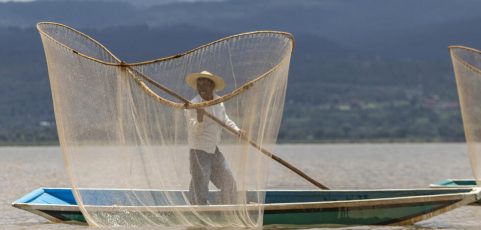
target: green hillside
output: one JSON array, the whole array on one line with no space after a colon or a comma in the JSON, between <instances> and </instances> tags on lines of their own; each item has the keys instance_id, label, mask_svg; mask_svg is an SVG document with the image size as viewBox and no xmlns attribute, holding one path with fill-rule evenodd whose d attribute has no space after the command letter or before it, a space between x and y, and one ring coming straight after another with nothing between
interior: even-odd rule
<instances>
[{"instance_id":1,"label":"green hillside","mask_svg":"<svg viewBox=\"0 0 481 230\"><path fill-rule=\"evenodd\" d=\"M367 0L362 3L350 0L298 1L265 1L254 10L248 10L247 3L242 1L177 3L154 6L132 6L127 0L120 4L110 2L84 1L65 2L43 1L28 3L0 3L0 144L54 144L58 142L45 60L40 39L34 25L35 21L56 21L69 24L91 35L107 46L118 56L129 62L152 59L182 52L230 34L259 29L274 29L292 32L296 40L296 47L292 58L284 116L279 136L279 142L361 142L384 141L463 141L464 137L453 73L446 47L453 44L475 45L481 38L476 7L468 7L477 1L467 1L458 6L464 10L462 14L454 12L447 17L427 17L422 9L437 6L435 13L451 12L452 2L427 0L424 5L408 14L403 14L409 7L401 7L397 3L375 0ZM375 12L373 5L383 8L386 12ZM220 12L213 17L208 14L213 8ZM406 0L406 4L416 5L418 1ZM351 14L358 9L360 16ZM247 1L252 6L260 3ZM294 11L296 16L287 17ZM77 13L68 13L75 8ZM197 14L199 20L192 19Z\"/></svg>"}]
</instances>

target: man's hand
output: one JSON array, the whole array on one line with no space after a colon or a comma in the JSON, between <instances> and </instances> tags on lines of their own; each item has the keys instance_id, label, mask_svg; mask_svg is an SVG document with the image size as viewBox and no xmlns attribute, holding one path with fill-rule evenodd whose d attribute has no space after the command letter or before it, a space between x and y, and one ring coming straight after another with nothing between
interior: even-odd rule
<instances>
[{"instance_id":1,"label":"man's hand","mask_svg":"<svg viewBox=\"0 0 481 230\"><path fill-rule=\"evenodd\" d=\"M246 131L241 129L241 130L238 131L238 136L242 138L246 138L247 136L247 132Z\"/></svg>"},{"instance_id":2,"label":"man's hand","mask_svg":"<svg viewBox=\"0 0 481 230\"><path fill-rule=\"evenodd\" d=\"M198 109L196 110L197 114L197 121L199 122L203 122L203 118L205 111L202 109Z\"/></svg>"}]
</instances>

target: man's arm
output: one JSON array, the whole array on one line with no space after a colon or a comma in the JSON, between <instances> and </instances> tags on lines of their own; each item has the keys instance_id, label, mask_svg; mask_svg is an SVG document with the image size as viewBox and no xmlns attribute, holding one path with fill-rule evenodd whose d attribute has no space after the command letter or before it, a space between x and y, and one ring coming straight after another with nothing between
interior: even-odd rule
<instances>
[{"instance_id":1,"label":"man's arm","mask_svg":"<svg viewBox=\"0 0 481 230\"><path fill-rule=\"evenodd\" d=\"M246 131L241 129L237 126L235 122L230 119L225 110L223 103L221 105L222 112L224 116L223 115L223 120L226 125L232 128L237 132L239 136L246 136Z\"/></svg>"},{"instance_id":2,"label":"man's arm","mask_svg":"<svg viewBox=\"0 0 481 230\"><path fill-rule=\"evenodd\" d=\"M204 111L203 109L196 109L194 114L193 115L194 111L193 109L185 109L184 112L184 114L187 120L189 126L195 128L200 125L201 125L203 121ZM194 97L191 101L191 103L196 103L198 102L198 98L196 97Z\"/></svg>"},{"instance_id":3,"label":"man's arm","mask_svg":"<svg viewBox=\"0 0 481 230\"><path fill-rule=\"evenodd\" d=\"M199 122L203 122L204 110L202 109L197 109L196 111L197 117L197 121Z\"/></svg>"},{"instance_id":4,"label":"man's arm","mask_svg":"<svg viewBox=\"0 0 481 230\"><path fill-rule=\"evenodd\" d=\"M191 128L196 128L201 125L202 125L203 119L203 112L200 116L202 117L199 117L199 113L200 112L196 111L196 115L192 114L195 112L193 110L189 109L185 109L184 112L184 114L187 120L188 126L193 127Z\"/></svg>"},{"instance_id":5,"label":"man's arm","mask_svg":"<svg viewBox=\"0 0 481 230\"><path fill-rule=\"evenodd\" d=\"M236 131L238 131L241 129L231 120L230 119L227 114L225 114L224 119L224 123L228 126L232 128Z\"/></svg>"}]
</instances>

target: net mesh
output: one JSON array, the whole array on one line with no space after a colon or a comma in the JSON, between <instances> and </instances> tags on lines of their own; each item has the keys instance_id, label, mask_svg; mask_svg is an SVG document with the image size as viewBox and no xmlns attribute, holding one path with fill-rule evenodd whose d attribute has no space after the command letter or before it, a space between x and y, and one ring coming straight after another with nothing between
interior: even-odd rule
<instances>
[{"instance_id":1,"label":"net mesh","mask_svg":"<svg viewBox=\"0 0 481 230\"><path fill-rule=\"evenodd\" d=\"M463 122L471 166L477 185L481 185L481 105L479 100L481 97L481 55L480 51L465 47L453 46L449 48L450 52L455 74Z\"/></svg>"},{"instance_id":2,"label":"net mesh","mask_svg":"<svg viewBox=\"0 0 481 230\"><path fill-rule=\"evenodd\" d=\"M141 63L127 64L122 62L103 46L88 36L64 25L53 23L39 23L38 26L46 54L60 144L77 203L89 224L101 226L125 225L130 226L158 225L165 226L262 226L263 209L269 159L246 141L244 137L263 147L270 147L275 144L283 110L290 57L293 47L293 40L290 34L279 32L252 32L225 38L176 56ZM186 75L207 71L224 79L225 89L217 93L213 100L199 100L198 91L186 84ZM202 120L197 119L198 110L206 111ZM208 191L203 190L206 179L208 184Z\"/></svg>"}]
</instances>

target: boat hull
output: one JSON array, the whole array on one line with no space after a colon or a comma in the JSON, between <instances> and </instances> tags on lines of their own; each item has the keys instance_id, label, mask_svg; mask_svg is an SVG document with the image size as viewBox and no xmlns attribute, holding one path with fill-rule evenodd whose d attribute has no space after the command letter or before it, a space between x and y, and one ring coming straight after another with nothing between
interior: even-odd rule
<instances>
[{"instance_id":1,"label":"boat hull","mask_svg":"<svg viewBox=\"0 0 481 230\"><path fill-rule=\"evenodd\" d=\"M423 189L401 190L361 190L297 191L266 191L266 204L264 204L264 225L400 225L411 224L476 201L479 193L478 189ZM39 215L55 222L67 222L84 223L85 219L76 203L71 189L40 188L16 201L11 205ZM101 205L92 206L91 210L97 208L103 212L109 211L111 215L116 215L116 207L109 206L107 201L100 201ZM92 194L101 193L104 198L106 193L112 192L118 195L121 190L89 189ZM219 207L215 205L199 207L201 211L211 212ZM166 212L165 206L149 206L148 209L160 212Z\"/></svg>"},{"instance_id":2,"label":"boat hull","mask_svg":"<svg viewBox=\"0 0 481 230\"><path fill-rule=\"evenodd\" d=\"M477 182L473 179L446 179L429 185L432 188L442 188L440 189L449 188L473 188L477 186L476 183ZM479 201L471 203L470 205L481 205L481 200L479 200Z\"/></svg>"}]
</instances>

